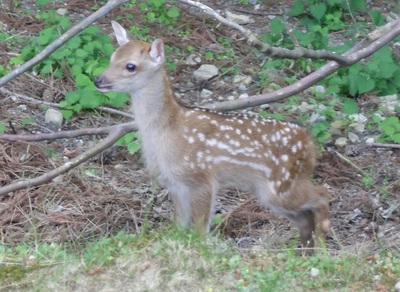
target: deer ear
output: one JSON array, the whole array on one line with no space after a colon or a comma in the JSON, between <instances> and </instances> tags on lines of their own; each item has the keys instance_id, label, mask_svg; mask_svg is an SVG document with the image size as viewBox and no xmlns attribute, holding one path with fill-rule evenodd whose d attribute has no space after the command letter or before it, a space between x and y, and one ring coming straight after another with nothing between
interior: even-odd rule
<instances>
[{"instance_id":1,"label":"deer ear","mask_svg":"<svg viewBox=\"0 0 400 292\"><path fill-rule=\"evenodd\" d=\"M150 57L153 62L157 64L161 64L164 63L165 56L164 53L164 45L162 39L157 39L152 43L150 53Z\"/></svg>"},{"instance_id":2,"label":"deer ear","mask_svg":"<svg viewBox=\"0 0 400 292\"><path fill-rule=\"evenodd\" d=\"M114 21L111 21L111 24L115 34L117 41L120 46L134 39L131 33L127 31L118 23Z\"/></svg>"}]
</instances>

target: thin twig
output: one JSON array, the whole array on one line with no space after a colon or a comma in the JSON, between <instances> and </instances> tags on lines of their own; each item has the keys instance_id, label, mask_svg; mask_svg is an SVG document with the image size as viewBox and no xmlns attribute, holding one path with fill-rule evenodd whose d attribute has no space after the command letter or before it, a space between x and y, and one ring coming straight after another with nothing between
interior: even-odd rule
<instances>
[{"instance_id":1,"label":"thin twig","mask_svg":"<svg viewBox=\"0 0 400 292\"><path fill-rule=\"evenodd\" d=\"M389 148L400 149L400 144L388 143L372 143L367 145L370 145L368 146L374 147L385 148Z\"/></svg>"},{"instance_id":2,"label":"thin twig","mask_svg":"<svg viewBox=\"0 0 400 292\"><path fill-rule=\"evenodd\" d=\"M53 140L65 138L73 138L81 136L90 135L95 135L108 134L114 131L119 129L119 127L129 127L133 131L137 130L137 126L135 122L128 122L130 123L125 123L117 125L105 127L93 128L87 128L75 130L63 131L55 132L51 133L29 134L23 134L19 135L13 134L4 134L0 135L0 141L16 142L17 141L36 141Z\"/></svg>"},{"instance_id":3,"label":"thin twig","mask_svg":"<svg viewBox=\"0 0 400 292\"><path fill-rule=\"evenodd\" d=\"M355 164L349 159L341 154L339 152L335 151L335 154L340 158L346 162L361 173L363 176L367 176L367 174L359 167Z\"/></svg>"},{"instance_id":4,"label":"thin twig","mask_svg":"<svg viewBox=\"0 0 400 292\"><path fill-rule=\"evenodd\" d=\"M113 145L120 137L127 133L132 131L132 125L129 123L114 127L112 131L110 131L106 139L96 145L73 159L65 163L59 167L40 176L35 178L28 179L17 181L3 187L0 187L0 195L4 195L10 192L13 192L22 189L37 186L47 182L64 173L84 162L106 149Z\"/></svg>"}]
</instances>

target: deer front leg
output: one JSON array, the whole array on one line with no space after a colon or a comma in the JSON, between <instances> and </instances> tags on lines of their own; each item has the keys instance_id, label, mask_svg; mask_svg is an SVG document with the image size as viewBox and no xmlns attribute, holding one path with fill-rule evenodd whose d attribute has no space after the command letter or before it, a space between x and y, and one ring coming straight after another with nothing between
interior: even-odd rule
<instances>
[{"instance_id":1,"label":"deer front leg","mask_svg":"<svg viewBox=\"0 0 400 292\"><path fill-rule=\"evenodd\" d=\"M215 192L209 184L200 184L197 180L195 184L182 183L180 184L175 182L174 186L168 188L172 191L171 195L175 210L175 220L183 227L187 227L192 226L202 234L205 234L209 232Z\"/></svg>"}]
</instances>

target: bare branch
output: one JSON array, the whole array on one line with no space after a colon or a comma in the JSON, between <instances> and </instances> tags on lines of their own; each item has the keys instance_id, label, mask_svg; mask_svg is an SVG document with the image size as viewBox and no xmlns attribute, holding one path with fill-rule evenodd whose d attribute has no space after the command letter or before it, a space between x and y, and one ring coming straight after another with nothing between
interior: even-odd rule
<instances>
[{"instance_id":1,"label":"bare branch","mask_svg":"<svg viewBox=\"0 0 400 292\"><path fill-rule=\"evenodd\" d=\"M197 1L187 0L178 0L179 2L193 6L201 9L205 13L209 15L221 23L234 29L238 31L247 39L248 43L260 50L262 52L271 57L276 58L299 59L299 58L322 59L331 60L344 65L349 63L351 61L345 56L341 55L325 50L312 50L301 47L298 47L292 50L281 48L273 47L266 43L260 41L253 32L234 22L230 21L222 16L217 12L208 6L204 4Z\"/></svg>"},{"instance_id":2,"label":"bare branch","mask_svg":"<svg viewBox=\"0 0 400 292\"><path fill-rule=\"evenodd\" d=\"M281 100L298 93L313 85L336 71L343 66L333 61L332 61L293 84L281 89L271 92L265 94L252 96L248 98L239 99L231 101L220 102L204 106L207 108L213 110L226 111L240 109L257 106L264 104ZM344 54L351 62L347 66L351 65L371 55L397 37L400 33L400 18L392 22L391 30L386 30L384 34L374 41L366 44L362 42L358 44Z\"/></svg>"},{"instance_id":3,"label":"bare branch","mask_svg":"<svg viewBox=\"0 0 400 292\"><path fill-rule=\"evenodd\" d=\"M61 46L71 38L96 21L101 18L109 12L120 5L128 1L129 0L109 0L106 4L97 11L92 14L81 22L70 29L42 51L32 59L20 66L16 68L8 74L0 79L0 87L31 68L43 60L53 52Z\"/></svg>"},{"instance_id":4,"label":"bare branch","mask_svg":"<svg viewBox=\"0 0 400 292\"><path fill-rule=\"evenodd\" d=\"M383 148L387 148L400 149L400 144L388 143L370 143L372 144L368 144L372 147Z\"/></svg>"},{"instance_id":5,"label":"bare branch","mask_svg":"<svg viewBox=\"0 0 400 292\"><path fill-rule=\"evenodd\" d=\"M132 131L137 130L137 126L135 122L128 122L130 123L125 123L117 125L105 127L93 128L87 128L75 130L63 131L48 133L33 134L29 135L24 134L20 135L10 134L4 134L0 135L0 141L16 142L17 141L35 141L54 140L64 138L71 138L88 135L93 135L108 134L116 130L120 127L128 127Z\"/></svg>"},{"instance_id":6,"label":"bare branch","mask_svg":"<svg viewBox=\"0 0 400 292\"><path fill-rule=\"evenodd\" d=\"M129 132L132 131L132 123L127 123L117 126L111 127L112 129L106 139L96 145L73 159L65 163L61 166L51 171L40 176L35 178L22 180L14 182L4 187L0 187L0 195L4 195L10 192L13 192L21 189L38 186L44 183L48 182L61 174L66 172L80 164L86 161L97 154L113 145L120 137Z\"/></svg>"}]
</instances>

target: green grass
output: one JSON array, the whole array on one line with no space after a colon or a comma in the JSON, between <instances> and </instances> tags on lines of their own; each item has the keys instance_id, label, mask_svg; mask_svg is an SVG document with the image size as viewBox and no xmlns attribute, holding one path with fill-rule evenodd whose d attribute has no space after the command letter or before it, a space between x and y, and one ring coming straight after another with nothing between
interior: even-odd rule
<instances>
[{"instance_id":1,"label":"green grass","mask_svg":"<svg viewBox=\"0 0 400 292\"><path fill-rule=\"evenodd\" d=\"M380 283L389 289L393 288L400 273L400 258L386 250L372 255L361 251L351 254L343 252L333 255L327 251L322 251L311 257L303 257L296 255L293 249L276 250L254 249L245 251L237 249L218 237L212 236L203 239L193 233L172 228L168 228L143 235L121 234L108 238L101 238L94 242L90 242L72 247L55 244L41 243L37 245L28 243L13 248L0 245L0 290L37 291L87 291L109 291L113 289L124 291L148 291L159 290L168 291L292 291L370 291L374 290L374 278L379 277ZM318 269L319 275L311 276L311 269Z\"/></svg>"}]
</instances>

